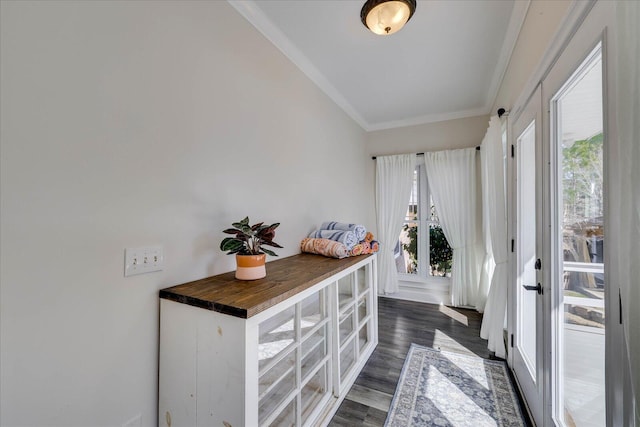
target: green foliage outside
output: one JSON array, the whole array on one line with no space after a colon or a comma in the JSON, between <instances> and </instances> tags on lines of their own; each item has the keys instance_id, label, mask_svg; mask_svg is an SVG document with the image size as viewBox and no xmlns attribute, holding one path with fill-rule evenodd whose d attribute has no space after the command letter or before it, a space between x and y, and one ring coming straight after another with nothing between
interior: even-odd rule
<instances>
[{"instance_id":1,"label":"green foliage outside","mask_svg":"<svg viewBox=\"0 0 640 427\"><path fill-rule=\"evenodd\" d=\"M417 234L417 226L411 226L408 224L403 224L403 231L407 233L408 243L402 243L402 249L409 254L410 266L407 272L410 273L415 273L417 270L417 241L418 243Z\"/></svg>"},{"instance_id":2,"label":"green foliage outside","mask_svg":"<svg viewBox=\"0 0 640 427\"><path fill-rule=\"evenodd\" d=\"M429 250L430 248L429 260L431 268L431 275L442 277L451 272L452 254L452 250L448 243L440 226L429 226ZM403 231L407 233L408 243L402 243L402 249L408 253L411 264L410 273L416 272L418 264L417 254L418 250L417 226L411 226L406 223L403 227Z\"/></svg>"},{"instance_id":3,"label":"green foliage outside","mask_svg":"<svg viewBox=\"0 0 640 427\"><path fill-rule=\"evenodd\" d=\"M572 224L586 219L599 217L603 215L603 179L602 175L603 169L603 134L600 133L588 139L576 141L569 147L563 148L563 165L564 220L565 224Z\"/></svg>"},{"instance_id":4,"label":"green foliage outside","mask_svg":"<svg viewBox=\"0 0 640 427\"><path fill-rule=\"evenodd\" d=\"M603 211L604 190L603 185L603 134L600 133L590 138L576 141L562 149L563 224L563 255L565 261L588 263L602 261L602 252L604 236ZM592 290L603 286L603 282L594 274L582 272L564 272L563 286L566 291L570 290L582 294L583 289L587 288ZM593 298L593 293L588 294Z\"/></svg>"},{"instance_id":5,"label":"green foliage outside","mask_svg":"<svg viewBox=\"0 0 640 427\"><path fill-rule=\"evenodd\" d=\"M447 241L442 228L438 226L430 227L430 263L432 270L433 276L445 276L446 274L451 272L452 260L452 250Z\"/></svg>"}]
</instances>

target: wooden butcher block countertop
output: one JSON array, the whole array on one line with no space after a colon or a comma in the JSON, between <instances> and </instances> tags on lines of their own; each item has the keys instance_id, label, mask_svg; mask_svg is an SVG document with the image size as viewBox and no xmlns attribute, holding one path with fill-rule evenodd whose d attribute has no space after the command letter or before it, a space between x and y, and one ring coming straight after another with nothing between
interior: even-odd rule
<instances>
[{"instance_id":1,"label":"wooden butcher block countertop","mask_svg":"<svg viewBox=\"0 0 640 427\"><path fill-rule=\"evenodd\" d=\"M235 279L235 272L230 272L171 287L160 291L160 298L166 299L242 318L249 318L275 305L356 264L373 255L363 255L338 259L330 258L318 255L304 253L266 263L267 276L262 279L251 281L242 281Z\"/></svg>"}]
</instances>

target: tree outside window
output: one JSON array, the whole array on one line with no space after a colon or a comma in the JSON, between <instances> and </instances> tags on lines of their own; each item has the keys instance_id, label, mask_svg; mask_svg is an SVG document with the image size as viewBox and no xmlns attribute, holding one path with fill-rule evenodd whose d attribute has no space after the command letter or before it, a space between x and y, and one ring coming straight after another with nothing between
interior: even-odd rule
<instances>
[{"instance_id":1,"label":"tree outside window","mask_svg":"<svg viewBox=\"0 0 640 427\"><path fill-rule=\"evenodd\" d=\"M417 166L414 175L414 180L403 227L396 248L396 265L399 273L421 278L434 277L449 277L451 272L452 250L447 241L440 225L435 205L428 192L428 187L426 181L426 174L423 166ZM422 230L428 230L427 234ZM422 214L427 211L427 215ZM428 254L428 259L424 254Z\"/></svg>"},{"instance_id":2,"label":"tree outside window","mask_svg":"<svg viewBox=\"0 0 640 427\"><path fill-rule=\"evenodd\" d=\"M603 133L598 133L590 138L569 143L565 143L562 149L563 191L563 243L564 261L569 262L589 264L602 264L604 247L603 164ZM604 288L604 274L600 273L586 272L564 271L564 284L565 294L569 296L579 296L602 299Z\"/></svg>"}]
</instances>

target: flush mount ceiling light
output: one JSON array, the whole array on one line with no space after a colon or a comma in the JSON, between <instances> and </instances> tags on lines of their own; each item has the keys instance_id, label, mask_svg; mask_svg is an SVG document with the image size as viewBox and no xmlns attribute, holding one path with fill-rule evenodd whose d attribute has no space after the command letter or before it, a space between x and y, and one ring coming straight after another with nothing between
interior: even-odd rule
<instances>
[{"instance_id":1,"label":"flush mount ceiling light","mask_svg":"<svg viewBox=\"0 0 640 427\"><path fill-rule=\"evenodd\" d=\"M361 20L364 25L374 33L380 35L390 35L400 30L412 16L416 8L416 0L367 0L361 11Z\"/></svg>"}]
</instances>

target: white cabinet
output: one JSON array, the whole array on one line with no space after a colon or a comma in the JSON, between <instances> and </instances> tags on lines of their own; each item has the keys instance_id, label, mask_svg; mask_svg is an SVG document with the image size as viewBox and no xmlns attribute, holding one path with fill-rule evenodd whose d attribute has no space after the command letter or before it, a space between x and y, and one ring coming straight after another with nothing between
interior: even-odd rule
<instances>
[{"instance_id":1,"label":"white cabinet","mask_svg":"<svg viewBox=\"0 0 640 427\"><path fill-rule=\"evenodd\" d=\"M334 343L334 360L339 364L334 371L335 394L339 395L347 392L360 370L356 369L363 355L367 355L377 342L377 316L373 316L374 304L378 302L370 285L372 281L372 271L365 265L346 275L337 280L334 304L331 305L337 310L333 317L338 321L338 332L335 336ZM375 343L372 339L375 332L376 338ZM375 310L377 314L377 305Z\"/></svg>"},{"instance_id":2,"label":"white cabinet","mask_svg":"<svg viewBox=\"0 0 640 427\"><path fill-rule=\"evenodd\" d=\"M323 402L327 401L331 394L329 377L331 358L329 346L331 318L328 309L328 289L324 287L298 303L282 311L259 324L258 362L259 366L259 398L258 419L259 425L304 425L308 420L316 418Z\"/></svg>"},{"instance_id":3,"label":"white cabinet","mask_svg":"<svg viewBox=\"0 0 640 427\"><path fill-rule=\"evenodd\" d=\"M302 254L267 264L267 278L251 282L236 281L231 273L161 290L159 425L173 426L305 426L326 425L337 408L377 344L377 292L374 255L335 260L308 254Z\"/></svg>"}]
</instances>

